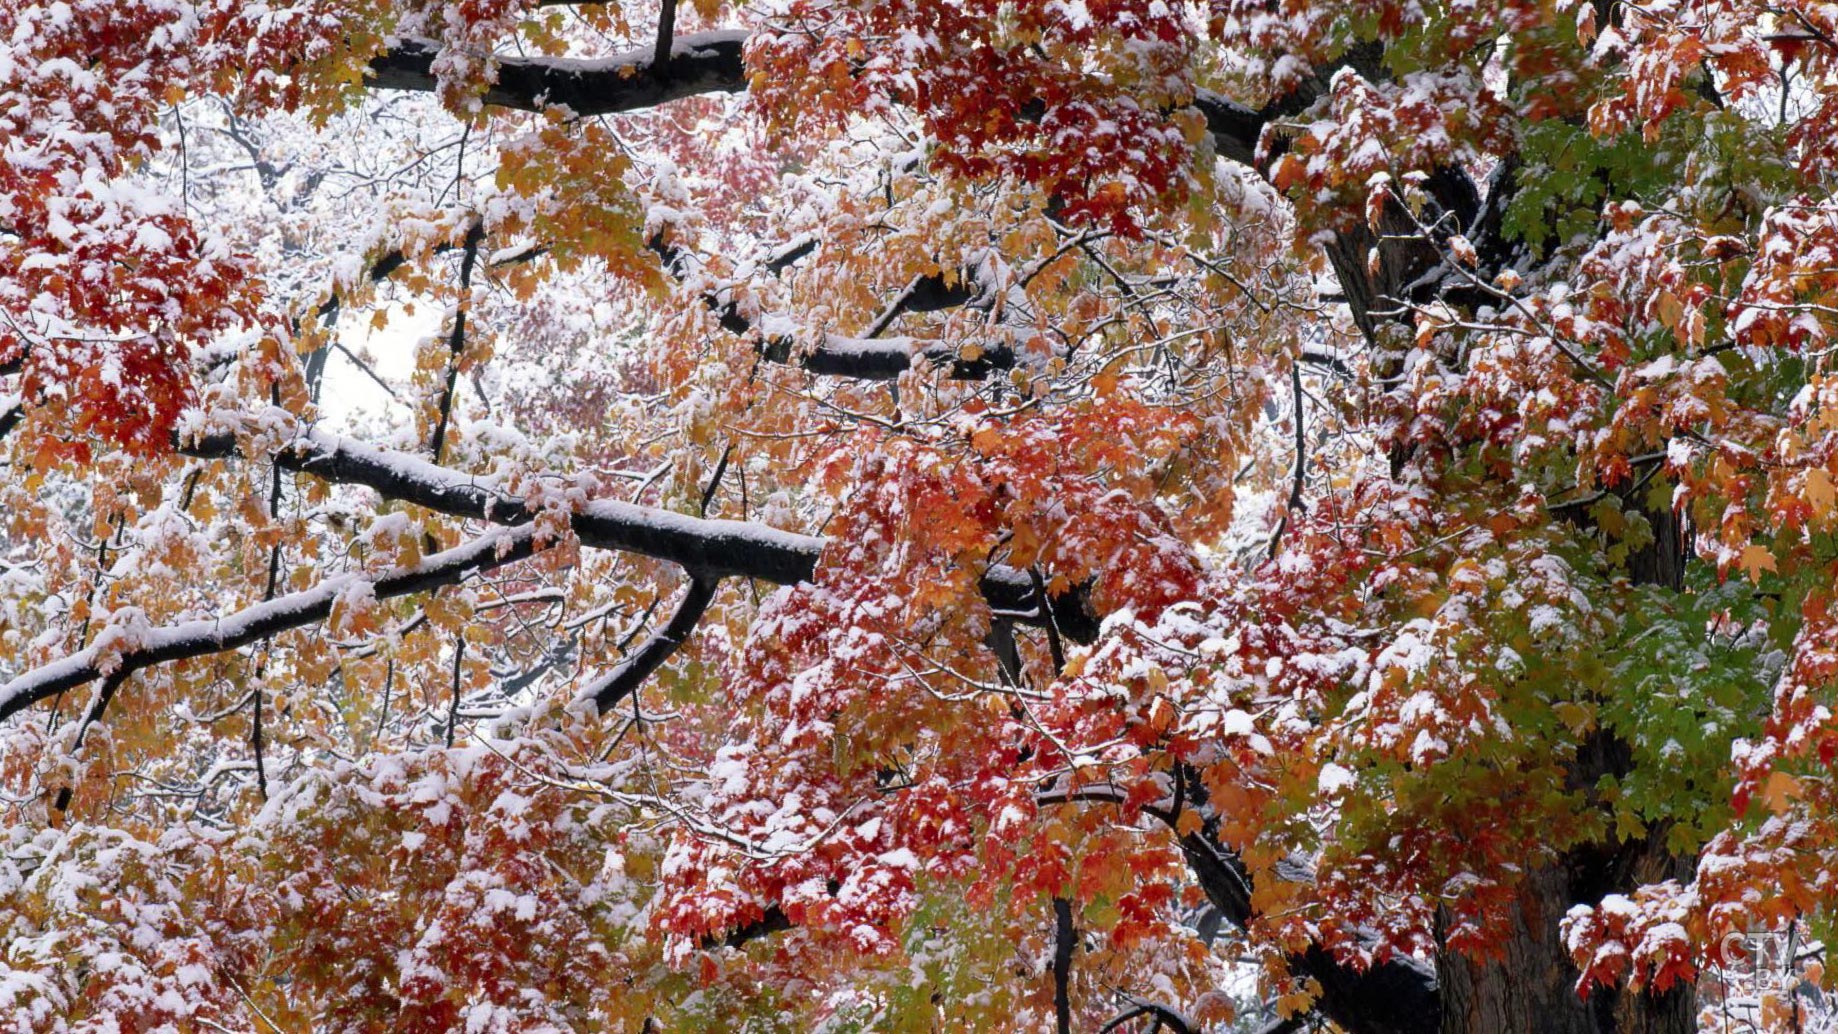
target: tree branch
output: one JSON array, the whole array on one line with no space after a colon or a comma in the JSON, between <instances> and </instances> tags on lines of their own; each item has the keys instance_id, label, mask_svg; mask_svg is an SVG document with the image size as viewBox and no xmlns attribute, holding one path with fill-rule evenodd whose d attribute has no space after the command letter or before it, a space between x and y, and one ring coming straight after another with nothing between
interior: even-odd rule
<instances>
[{"instance_id":1,"label":"tree branch","mask_svg":"<svg viewBox=\"0 0 1838 1034\"><path fill-rule=\"evenodd\" d=\"M1193 105L1206 119L1208 130L1212 136L1216 153L1237 163L1252 167L1256 167L1256 148L1263 129L1270 119L1265 113L1251 109L1210 91L1201 90L1196 93Z\"/></svg>"},{"instance_id":2,"label":"tree branch","mask_svg":"<svg viewBox=\"0 0 1838 1034\"><path fill-rule=\"evenodd\" d=\"M479 249L484 237L483 219L473 221L464 238L459 287L459 297L452 329L449 338L449 356L444 387L439 398L437 423L433 431L429 450L434 462L439 463L442 457L464 346L472 276Z\"/></svg>"},{"instance_id":3,"label":"tree branch","mask_svg":"<svg viewBox=\"0 0 1838 1034\"><path fill-rule=\"evenodd\" d=\"M570 515L571 528L584 545L633 553L667 561L712 577L740 576L783 585L811 580L827 540L734 520L700 518L603 498L589 503ZM384 450L318 429L308 429L281 447L272 458L275 464L335 483L366 486L385 496L453 516L518 527L534 520L537 514L524 500L492 488L478 479L409 454ZM1051 622L1062 635L1082 643L1096 639L1097 623L1079 591L1048 597L1045 608L1028 573L997 565L984 573L979 586L990 607L1026 624L1041 626ZM179 452L199 458L228 459L243 455L234 435L225 432L178 443Z\"/></svg>"},{"instance_id":4,"label":"tree branch","mask_svg":"<svg viewBox=\"0 0 1838 1034\"><path fill-rule=\"evenodd\" d=\"M1292 973L1317 980L1321 990L1314 1007L1344 1029L1362 1034L1436 1034L1440 1026L1440 992L1435 971L1427 962L1398 955L1365 969L1341 961L1317 945L1287 958ZM1187 802L1206 816L1200 829L1180 836L1180 846L1191 871L1210 902L1226 920L1243 929L1253 917L1253 878L1237 853L1219 843L1217 817L1211 814L1198 774L1190 772L1181 780L1191 794L1201 798ZM1313 878L1306 866L1278 863L1279 877L1300 882Z\"/></svg>"},{"instance_id":5,"label":"tree branch","mask_svg":"<svg viewBox=\"0 0 1838 1034\"><path fill-rule=\"evenodd\" d=\"M961 359L954 348L937 345L921 349L908 337L880 338L879 333L903 312L930 312L969 303L986 293L968 273L949 284L942 273L918 278L892 303L863 338L826 333L813 349L805 350L789 335L762 335L757 349L765 361L797 366L813 374L864 380L893 380L905 372L921 357L935 366L949 367L952 380L984 380L993 370L1013 368L1015 357L1011 349L1004 347L988 350L976 360ZM704 303L715 313L722 328L740 337L752 337L756 331L755 322L743 314L732 300L713 292L703 294ZM648 246L662 258L665 269L680 280L688 278L694 262L684 249L667 241L662 233L652 236ZM816 246L814 241L800 241L785 253L800 257Z\"/></svg>"},{"instance_id":6,"label":"tree branch","mask_svg":"<svg viewBox=\"0 0 1838 1034\"><path fill-rule=\"evenodd\" d=\"M1173 1009L1158 1003L1130 999L1130 1006L1099 1028L1099 1034L1106 1034L1119 1029L1125 1024L1146 1016L1155 1022L1154 1031L1166 1026L1173 1034L1193 1034L1193 1027L1183 1015ZM1286 1030L1278 1034L1288 1034Z\"/></svg>"},{"instance_id":7,"label":"tree branch","mask_svg":"<svg viewBox=\"0 0 1838 1034\"><path fill-rule=\"evenodd\" d=\"M583 689L577 700L591 701L597 713L605 714L638 689L685 641L712 603L719 585L718 579L692 573L688 588L669 622L624 659L610 672Z\"/></svg>"},{"instance_id":8,"label":"tree branch","mask_svg":"<svg viewBox=\"0 0 1838 1034\"><path fill-rule=\"evenodd\" d=\"M679 35L671 42L668 61L660 67L655 47L645 47L600 60L508 56L496 58L497 80L482 96L484 104L534 112L559 105L582 117L646 109L691 96L742 91L748 86L742 56L747 30L716 30ZM370 62L370 87L432 93L439 85L432 66L441 49L437 41L413 38L403 40Z\"/></svg>"},{"instance_id":9,"label":"tree branch","mask_svg":"<svg viewBox=\"0 0 1838 1034\"><path fill-rule=\"evenodd\" d=\"M87 649L23 673L0 688L0 721L59 692L107 675L112 681L157 664L236 649L287 630L321 622L329 616L337 599L366 588L377 599L393 598L456 583L477 572L491 570L532 556L537 550L534 526L495 530L459 547L426 557L417 565L400 567L379 576L349 574L330 578L312 588L247 607L226 617L195 620L164 627L110 627Z\"/></svg>"}]
</instances>

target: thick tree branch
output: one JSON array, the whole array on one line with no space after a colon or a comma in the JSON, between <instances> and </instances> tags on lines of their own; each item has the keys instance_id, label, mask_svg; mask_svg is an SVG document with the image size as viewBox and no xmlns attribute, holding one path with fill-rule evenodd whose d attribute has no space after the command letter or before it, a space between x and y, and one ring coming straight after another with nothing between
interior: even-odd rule
<instances>
[{"instance_id":1,"label":"thick tree branch","mask_svg":"<svg viewBox=\"0 0 1838 1034\"><path fill-rule=\"evenodd\" d=\"M23 402L13 402L0 411L0 439L5 439L23 419L25 410Z\"/></svg>"},{"instance_id":2,"label":"thick tree branch","mask_svg":"<svg viewBox=\"0 0 1838 1034\"><path fill-rule=\"evenodd\" d=\"M1069 899L1056 895L1052 900L1055 923L1054 949L1052 963L1052 975L1054 987L1054 1000L1057 1034L1071 1034L1070 976L1077 936Z\"/></svg>"},{"instance_id":3,"label":"thick tree branch","mask_svg":"<svg viewBox=\"0 0 1838 1034\"><path fill-rule=\"evenodd\" d=\"M496 59L497 81L481 96L484 104L536 112L559 104L582 116L638 111L699 94L742 92L748 85L743 59L747 30L715 30L669 37L670 60L660 67L658 46L634 49L606 59L586 60L551 57L501 57ZM1193 104L1207 119L1219 154L1247 165L1254 164L1256 145L1265 123L1300 110L1316 95L1311 89L1304 98L1288 98L1260 112L1208 91L1200 91ZM371 62L369 84L372 88L429 92L439 88L431 67L441 48L438 41L406 38ZM912 311L962 304L962 300L929 301L921 296Z\"/></svg>"},{"instance_id":4,"label":"thick tree branch","mask_svg":"<svg viewBox=\"0 0 1838 1034\"><path fill-rule=\"evenodd\" d=\"M254 605L219 619L201 619L164 627L111 626L87 649L23 673L0 688L0 721L52 695L104 676L117 680L157 664L237 649L284 631L324 621L340 597L370 595L382 600L458 583L470 575L528 558L537 551L535 528L527 526L494 530L470 542L378 576L348 574L327 579L315 587Z\"/></svg>"},{"instance_id":5,"label":"thick tree branch","mask_svg":"<svg viewBox=\"0 0 1838 1034\"><path fill-rule=\"evenodd\" d=\"M1204 116L1218 154L1240 164L1255 167L1257 145L1263 129L1269 120L1269 116L1262 112L1251 109L1210 91L1202 90L1195 95L1194 106Z\"/></svg>"},{"instance_id":6,"label":"thick tree branch","mask_svg":"<svg viewBox=\"0 0 1838 1034\"><path fill-rule=\"evenodd\" d=\"M496 59L497 81L482 96L485 104L527 111L563 106L580 117L642 110L696 95L739 92L748 85L741 56L748 32L744 30L718 30L677 35L671 43L669 61L660 68L652 46L597 60L550 58L501 57ZM407 38L370 63L370 84L373 88L432 92L439 86L432 67L441 47L437 41Z\"/></svg>"},{"instance_id":7,"label":"thick tree branch","mask_svg":"<svg viewBox=\"0 0 1838 1034\"><path fill-rule=\"evenodd\" d=\"M606 499L590 502L569 516L572 529L584 545L639 554L671 562L712 577L740 576L782 585L811 580L826 540L740 521L701 518ZM409 454L385 450L313 428L284 444L272 457L278 465L335 483L366 486L385 496L450 515L517 527L535 520L536 512L523 500L496 489L478 479ZM1029 574L1009 568L992 566L981 579L981 590L991 608L1029 625L1053 624L1061 634L1084 643L1096 638L1097 622L1086 610L1080 592L1051 597L1051 610L1042 607ZM179 451L198 458L227 459L242 455L234 434L217 434L180 442Z\"/></svg>"},{"instance_id":8,"label":"thick tree branch","mask_svg":"<svg viewBox=\"0 0 1838 1034\"><path fill-rule=\"evenodd\" d=\"M792 929L792 923L781 907L775 904L766 908L759 920L731 931L723 938L704 938L701 946L705 951L720 946L738 949L755 940Z\"/></svg>"}]
</instances>

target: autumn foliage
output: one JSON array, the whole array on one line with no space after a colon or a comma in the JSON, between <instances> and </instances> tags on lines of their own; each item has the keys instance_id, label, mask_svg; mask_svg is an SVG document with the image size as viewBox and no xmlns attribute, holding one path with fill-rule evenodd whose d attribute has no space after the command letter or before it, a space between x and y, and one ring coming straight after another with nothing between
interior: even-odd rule
<instances>
[{"instance_id":1,"label":"autumn foliage","mask_svg":"<svg viewBox=\"0 0 1838 1034\"><path fill-rule=\"evenodd\" d=\"M12 0L0 14L0 1028L26 1031L1295 1030L1307 1017L1363 1032L1723 1030L1755 936L1821 941L1838 887L1838 7L1793 1L1421 4L1376 0L628 0ZM1833 1018L1816 946L1742 1017L1750 1030L1809 1031Z\"/></svg>"}]
</instances>

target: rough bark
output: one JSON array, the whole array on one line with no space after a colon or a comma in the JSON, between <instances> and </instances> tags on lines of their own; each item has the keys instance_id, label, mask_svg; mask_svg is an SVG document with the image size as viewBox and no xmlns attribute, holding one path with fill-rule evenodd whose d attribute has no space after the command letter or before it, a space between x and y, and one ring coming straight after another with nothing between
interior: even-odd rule
<instances>
[{"instance_id":1,"label":"rough bark","mask_svg":"<svg viewBox=\"0 0 1838 1034\"><path fill-rule=\"evenodd\" d=\"M1559 864L1534 869L1526 882L1499 959L1483 961L1447 952L1438 961L1443 1034L1509 1034L1526 1031L1553 1034L1690 1034L1696 1029L1694 992L1681 984L1660 995L1600 987L1585 998L1577 993L1578 973L1563 947L1558 925L1573 903L1598 901L1606 892L1631 890L1631 884L1683 875L1689 861L1668 856L1663 848L1645 840L1625 845L1587 845L1567 853Z\"/></svg>"}]
</instances>

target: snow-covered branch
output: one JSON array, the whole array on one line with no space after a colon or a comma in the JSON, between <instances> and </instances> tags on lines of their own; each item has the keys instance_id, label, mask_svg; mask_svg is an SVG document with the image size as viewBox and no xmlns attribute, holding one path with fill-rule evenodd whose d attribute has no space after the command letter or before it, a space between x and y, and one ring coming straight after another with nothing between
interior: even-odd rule
<instances>
[{"instance_id":1,"label":"snow-covered branch","mask_svg":"<svg viewBox=\"0 0 1838 1034\"><path fill-rule=\"evenodd\" d=\"M496 58L497 82L480 98L484 104L532 112L559 105L580 116L632 112L701 94L742 92L748 85L743 59L747 30L715 30L675 36L667 68L658 69L654 47L642 47L600 60L504 56ZM1206 118L1218 154L1246 165L1253 165L1260 132L1275 114L1294 114L1287 108L1280 112L1253 110L1207 90L1198 92L1193 104ZM412 38L401 41L370 63L371 88L431 92L439 87L433 67L441 46L435 40Z\"/></svg>"},{"instance_id":2,"label":"snow-covered branch","mask_svg":"<svg viewBox=\"0 0 1838 1034\"><path fill-rule=\"evenodd\" d=\"M281 632L326 620L339 598L391 598L458 583L474 573L491 570L529 557L537 551L535 527L500 528L462 545L375 577L354 573L329 578L312 588L250 606L223 618L193 620L161 628L126 622L109 625L89 648L51 663L29 670L0 687L0 721L37 702L104 676L121 676L158 664L237 649Z\"/></svg>"},{"instance_id":3,"label":"snow-covered branch","mask_svg":"<svg viewBox=\"0 0 1838 1034\"><path fill-rule=\"evenodd\" d=\"M666 68L658 69L653 48L648 46L596 61L548 57L497 57L497 81L481 98L487 104L532 112L560 106L581 117L646 109L686 97L744 90L748 84L741 56L747 35L746 30L718 30L683 34L674 38ZM371 62L371 86L382 89L432 91L440 84L433 68L441 47L437 41L407 38Z\"/></svg>"},{"instance_id":4,"label":"snow-covered branch","mask_svg":"<svg viewBox=\"0 0 1838 1034\"><path fill-rule=\"evenodd\" d=\"M812 579L826 539L778 530L757 523L696 517L604 498L584 504L569 516L571 527L583 545L632 553L668 561L708 577L745 577L778 584L794 584ZM382 449L319 429L307 429L283 445L272 457L277 465L334 483L366 486L385 496L453 516L517 527L535 520L536 511L524 500L473 477L410 454ZM1052 625L1060 634L1081 642L1096 638L1096 620L1086 611L1082 592L1052 597L1050 609L1042 606L1033 580L1025 571L993 566L981 578L982 593L992 609L1032 626ZM226 459L242 455L236 435L221 432L180 442L180 452L199 458Z\"/></svg>"},{"instance_id":5,"label":"snow-covered branch","mask_svg":"<svg viewBox=\"0 0 1838 1034\"><path fill-rule=\"evenodd\" d=\"M769 362L798 366L813 374L864 380L893 380L909 369L920 356L934 366L948 367L954 380L981 380L995 370L1012 368L1016 356L1008 347L991 348L976 359L962 359L952 346L937 344L923 347L908 337L879 337L879 333L900 314L930 312L974 303L997 293L993 284L973 269L951 279L940 273L916 278L889 304L868 334L857 338L827 333L807 348L792 334L766 328L766 321L749 318L724 290L704 292L703 299L725 330L742 337L759 336L759 355ZM648 245L662 259L665 269L680 280L691 278L698 265L686 251L659 234L652 237ZM816 243L808 240L784 251L790 255L808 252Z\"/></svg>"}]
</instances>

